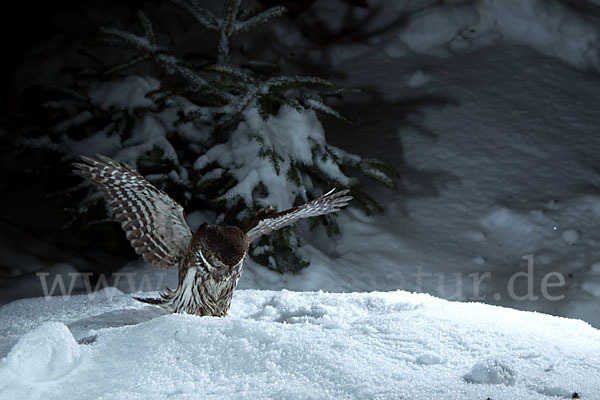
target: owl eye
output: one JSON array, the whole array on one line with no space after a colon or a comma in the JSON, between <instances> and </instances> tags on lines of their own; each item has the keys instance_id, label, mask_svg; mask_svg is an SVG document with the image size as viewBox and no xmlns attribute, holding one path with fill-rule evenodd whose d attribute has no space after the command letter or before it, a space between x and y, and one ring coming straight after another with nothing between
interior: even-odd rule
<instances>
[{"instance_id":1,"label":"owl eye","mask_svg":"<svg viewBox=\"0 0 600 400\"><path fill-rule=\"evenodd\" d=\"M214 267L219 268L224 268L227 266L215 257L214 256L211 260L211 263Z\"/></svg>"}]
</instances>

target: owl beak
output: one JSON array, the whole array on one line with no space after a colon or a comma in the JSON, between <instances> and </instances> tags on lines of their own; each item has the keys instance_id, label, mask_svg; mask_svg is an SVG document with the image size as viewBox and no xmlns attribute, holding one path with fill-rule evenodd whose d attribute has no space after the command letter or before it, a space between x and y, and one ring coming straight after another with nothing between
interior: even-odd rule
<instances>
[{"instance_id":1,"label":"owl beak","mask_svg":"<svg viewBox=\"0 0 600 400\"><path fill-rule=\"evenodd\" d=\"M229 274L225 275L224 276L225 281L229 281L231 277L231 275Z\"/></svg>"}]
</instances>

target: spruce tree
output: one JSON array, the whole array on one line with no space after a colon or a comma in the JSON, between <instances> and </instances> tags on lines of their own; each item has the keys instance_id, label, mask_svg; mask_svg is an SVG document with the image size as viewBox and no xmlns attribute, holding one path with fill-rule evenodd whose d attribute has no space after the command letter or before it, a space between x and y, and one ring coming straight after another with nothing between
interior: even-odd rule
<instances>
[{"instance_id":1,"label":"spruce tree","mask_svg":"<svg viewBox=\"0 0 600 400\"><path fill-rule=\"evenodd\" d=\"M158 41L150 17L138 11L139 31L132 32L112 27L101 27L98 36L83 53L97 61L94 69L80 72L78 84L74 88L59 91L60 96L45 105L62 118L49 136L21 140L22 145L47 147L60 154L65 164L81 154L100 153L131 164L155 184L170 193L188 210L212 210L217 222L244 226L263 207L287 208L315 197L331 188L348 188L355 198L354 205L369 213L380 206L360 188L360 176L366 176L394 189L397 172L385 162L348 153L327 143L318 115L328 115L347 123L352 121L328 105L328 99L359 93L357 89L340 87L328 80L317 77L281 75L277 65L237 54L232 43L263 24L286 14L286 9L280 6L259 10L241 6L241 0L225 0L220 16L201 6L200 0L172 0L190 21L216 36L214 57L210 62L194 63L174 53ZM309 264L296 251L302 244L296 227L290 227L263 238L249 253L254 260L278 272L295 272ZM90 228L90 219L96 224L111 224L108 218L100 216L107 210L101 199L81 186L71 195L86 194L73 216L72 225L85 230ZM124 61L109 66L93 52L98 46L119 47L127 52ZM340 233L334 215L318 218L318 225L323 225L331 236ZM142 66L149 63L157 68L152 76L138 74Z\"/></svg>"}]
</instances>

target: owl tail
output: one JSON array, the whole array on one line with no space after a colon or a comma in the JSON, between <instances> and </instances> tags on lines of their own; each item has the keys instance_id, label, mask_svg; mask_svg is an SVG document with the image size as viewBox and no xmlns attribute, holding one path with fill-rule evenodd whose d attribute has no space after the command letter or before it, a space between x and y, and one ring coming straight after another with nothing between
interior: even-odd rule
<instances>
[{"instance_id":1,"label":"owl tail","mask_svg":"<svg viewBox=\"0 0 600 400\"><path fill-rule=\"evenodd\" d=\"M144 303L156 305L162 305L168 302L166 299L160 298L145 298L133 297L134 299Z\"/></svg>"},{"instance_id":2,"label":"owl tail","mask_svg":"<svg viewBox=\"0 0 600 400\"><path fill-rule=\"evenodd\" d=\"M166 287L166 291L160 294L161 298L147 298L133 297L134 299L144 303L161 306L163 308L172 311L172 300L174 292L170 289Z\"/></svg>"}]
</instances>

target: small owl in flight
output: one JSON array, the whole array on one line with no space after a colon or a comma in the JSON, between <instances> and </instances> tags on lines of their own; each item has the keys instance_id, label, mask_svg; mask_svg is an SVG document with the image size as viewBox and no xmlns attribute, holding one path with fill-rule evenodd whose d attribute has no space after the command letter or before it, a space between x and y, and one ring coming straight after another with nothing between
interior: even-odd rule
<instances>
[{"instance_id":1,"label":"small owl in flight","mask_svg":"<svg viewBox=\"0 0 600 400\"><path fill-rule=\"evenodd\" d=\"M270 207L259 212L250 227L245 231L235 226L221 226L204 223L194 233L188 226L182 206L149 182L134 169L125 163L117 162L107 157L98 155L97 158L81 157L82 162L74 164L74 172L97 185L109 202L116 219L120 224L136 253L142 255L145 261L165 269L178 265L180 270L177 290L167 288L160 298L136 298L143 302L159 305L172 312L193 314L203 316L225 316L229 310L233 292L241 275L243 263L251 242L263 235L294 223L299 219L323 215L337 211L346 206L352 198L346 189L335 193L335 189L303 205L279 212Z\"/></svg>"}]
</instances>

